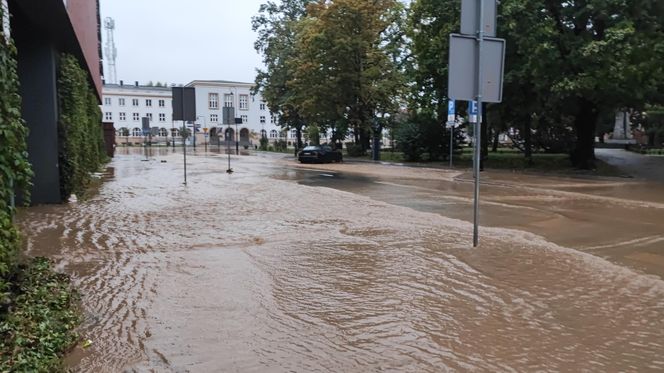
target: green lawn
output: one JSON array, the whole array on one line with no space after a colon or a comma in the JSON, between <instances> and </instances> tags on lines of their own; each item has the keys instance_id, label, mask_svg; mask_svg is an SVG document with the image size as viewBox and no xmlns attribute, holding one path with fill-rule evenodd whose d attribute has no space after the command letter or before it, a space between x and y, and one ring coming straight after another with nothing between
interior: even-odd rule
<instances>
[{"instance_id":1,"label":"green lawn","mask_svg":"<svg viewBox=\"0 0 664 373\"><path fill-rule=\"evenodd\" d=\"M559 173L574 174L589 174L605 176L619 176L623 174L616 168L598 160L596 170L588 171L572 169L568 154L533 154L531 163L529 164L522 153L518 149L501 148L496 152L489 152L488 159L484 165L485 169L495 169L527 171ZM453 161L455 168L472 168L472 159L473 149L469 147L465 147L460 153L455 154ZM381 151L381 161L394 162L405 162L404 157L402 152ZM423 164L446 167L449 163L448 161L437 161L435 162L418 162L412 164ZM362 159L372 159L369 154Z\"/></svg>"}]
</instances>

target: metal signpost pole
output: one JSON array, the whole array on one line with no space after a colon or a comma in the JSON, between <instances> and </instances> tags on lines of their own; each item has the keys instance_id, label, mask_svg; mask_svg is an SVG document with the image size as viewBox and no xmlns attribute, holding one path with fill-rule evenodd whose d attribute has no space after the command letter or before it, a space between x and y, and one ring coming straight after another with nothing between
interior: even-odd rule
<instances>
[{"instance_id":1,"label":"metal signpost pole","mask_svg":"<svg viewBox=\"0 0 664 373\"><path fill-rule=\"evenodd\" d=\"M474 201L474 218L473 241L473 246L478 247L479 235L478 229L479 223L479 204L480 182L481 141L482 112L483 80L482 55L484 32L484 0L478 0L479 6L477 40L477 46L478 50L477 57L477 119L475 126L474 174L475 176Z\"/></svg>"},{"instance_id":2,"label":"metal signpost pole","mask_svg":"<svg viewBox=\"0 0 664 373\"><path fill-rule=\"evenodd\" d=\"M233 171L231 167L231 154L230 141L231 143L230 136L231 126L229 122L225 137L227 144L228 164L228 168L226 172L228 173L232 173Z\"/></svg>"},{"instance_id":3,"label":"metal signpost pole","mask_svg":"<svg viewBox=\"0 0 664 373\"><path fill-rule=\"evenodd\" d=\"M186 149L186 132L187 130L185 114L185 97L184 88L182 88L182 119L183 125L182 129L183 151L184 173L184 185L187 185L187 172Z\"/></svg>"},{"instance_id":4,"label":"metal signpost pole","mask_svg":"<svg viewBox=\"0 0 664 373\"><path fill-rule=\"evenodd\" d=\"M449 167L452 168L453 168L453 143L454 129L454 125L451 125L450 128L450 152Z\"/></svg>"},{"instance_id":5,"label":"metal signpost pole","mask_svg":"<svg viewBox=\"0 0 664 373\"><path fill-rule=\"evenodd\" d=\"M450 150L449 167L452 168L453 166L453 140L454 126L456 121L456 117L455 100L448 100L448 112L447 125L450 129Z\"/></svg>"}]
</instances>

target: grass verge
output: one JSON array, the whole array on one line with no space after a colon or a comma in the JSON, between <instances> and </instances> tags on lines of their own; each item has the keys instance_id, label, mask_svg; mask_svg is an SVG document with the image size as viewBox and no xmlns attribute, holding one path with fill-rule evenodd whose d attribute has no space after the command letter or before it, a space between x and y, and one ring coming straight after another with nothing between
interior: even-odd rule
<instances>
[{"instance_id":1,"label":"grass verge","mask_svg":"<svg viewBox=\"0 0 664 373\"><path fill-rule=\"evenodd\" d=\"M54 272L49 261L44 258L34 258L28 264L20 265L12 282L11 303L0 310L0 372L53 372L62 371L61 357L78 341L78 336L74 331L81 319L80 313L77 307L79 296L72 288L68 276Z\"/></svg>"}]
</instances>

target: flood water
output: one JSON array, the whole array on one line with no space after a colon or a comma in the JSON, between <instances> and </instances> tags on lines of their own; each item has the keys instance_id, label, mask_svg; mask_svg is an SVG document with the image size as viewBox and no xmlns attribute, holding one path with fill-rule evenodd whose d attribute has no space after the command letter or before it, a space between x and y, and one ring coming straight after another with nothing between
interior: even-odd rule
<instances>
[{"instance_id":1,"label":"flood water","mask_svg":"<svg viewBox=\"0 0 664 373\"><path fill-rule=\"evenodd\" d=\"M71 274L81 292L85 320L79 333L94 342L89 349L76 348L66 360L76 372L423 372L458 371L664 371L664 187L636 180L571 178L487 173L484 178L480 248L472 248L471 203L472 182L467 172L395 167L357 163L303 167L280 155L232 156L234 174L228 175L225 155L202 152L189 158L189 185L182 185L182 154L163 151L149 154L147 162L142 154L118 154L103 176L104 183L91 198L64 206L43 206L26 209L19 214L28 254L52 257L61 271Z\"/></svg>"}]
</instances>

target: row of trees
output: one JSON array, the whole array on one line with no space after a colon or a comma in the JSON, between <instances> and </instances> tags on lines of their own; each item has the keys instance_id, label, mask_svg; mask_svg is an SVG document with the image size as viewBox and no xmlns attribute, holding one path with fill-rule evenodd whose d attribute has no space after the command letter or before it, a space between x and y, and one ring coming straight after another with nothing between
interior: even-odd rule
<instances>
[{"instance_id":1,"label":"row of trees","mask_svg":"<svg viewBox=\"0 0 664 373\"><path fill-rule=\"evenodd\" d=\"M415 0L407 7L397 0L285 0L263 4L252 25L259 34L255 47L264 57L265 69L258 72L256 82L272 111L280 115L280 125L297 130L298 139L306 126L317 126L321 131L332 130L334 140L341 140L351 128L356 142L367 149L370 136L383 128L408 123L409 131L427 128L432 122L441 127L446 120L448 35L459 30L460 0ZM647 105L662 104L664 41L664 3L657 0L502 0L499 7L498 34L507 40L506 72L503 103L485 106L487 120L484 138L512 129L514 143L529 157L533 150L568 151L575 167L593 168L595 138L599 121L622 109L643 110ZM441 156L449 139L443 130L438 135Z\"/></svg>"}]
</instances>

